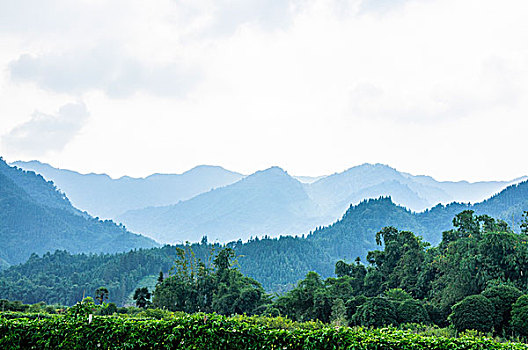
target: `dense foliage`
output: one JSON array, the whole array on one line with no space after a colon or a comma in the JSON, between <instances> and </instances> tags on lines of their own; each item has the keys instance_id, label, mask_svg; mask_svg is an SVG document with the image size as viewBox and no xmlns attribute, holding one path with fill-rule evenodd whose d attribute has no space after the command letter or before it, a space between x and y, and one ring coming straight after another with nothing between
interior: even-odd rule
<instances>
[{"instance_id":1,"label":"dense foliage","mask_svg":"<svg viewBox=\"0 0 528 350\"><path fill-rule=\"evenodd\" d=\"M174 274L158 283L154 292L153 306L173 311L182 311L191 313L198 312L214 312L225 315L238 314L252 314L259 313L259 308L270 302L265 296L262 286L256 281L241 274L237 269L232 267L235 252L230 248L222 249L214 258L211 266L196 258L189 246L184 249L177 247L177 257Z\"/></svg>"},{"instance_id":2,"label":"dense foliage","mask_svg":"<svg viewBox=\"0 0 528 350\"><path fill-rule=\"evenodd\" d=\"M124 227L111 221L102 221L79 211L72 206L64 194L59 192L52 183L46 181L39 175L8 166L0 156L0 242L0 268L26 261L33 252L41 254L58 249L65 249L72 253L93 252L119 252L141 247L151 247L158 246L155 242L145 237L128 232Z\"/></svg>"},{"instance_id":3,"label":"dense foliage","mask_svg":"<svg viewBox=\"0 0 528 350\"><path fill-rule=\"evenodd\" d=\"M469 335L456 338L422 335L409 331L390 328L386 329L369 330L361 328L330 327L315 323L296 324L280 318L276 319L248 317L225 317L212 314L179 315L159 320L95 316L92 319L81 313L39 319L17 318L8 318L0 314L0 348L5 349L48 348L57 349L81 348L86 349L171 349L175 348L198 349L380 349L434 349L476 349L527 349L526 344L512 343L500 343L489 338L477 337Z\"/></svg>"},{"instance_id":4,"label":"dense foliage","mask_svg":"<svg viewBox=\"0 0 528 350\"><path fill-rule=\"evenodd\" d=\"M369 265L364 265L358 260L351 264L341 261L336 264L336 278L329 278L323 281L318 274L311 272L292 290L276 299L273 306L282 314L299 321L314 319L329 322L334 304L343 301L347 307L346 320L349 324L368 326L400 325L406 323L433 323L443 327L450 323L459 331L470 329L502 335L523 334L525 310L521 295L528 292L528 235L513 233L505 222L483 215L476 215L471 211L464 211L455 216L453 221L454 229L444 232L442 241L437 247L431 248L418 237L408 231L400 231L392 227L383 228L376 236L376 241L384 249L369 252L367 258Z\"/></svg>"}]
</instances>

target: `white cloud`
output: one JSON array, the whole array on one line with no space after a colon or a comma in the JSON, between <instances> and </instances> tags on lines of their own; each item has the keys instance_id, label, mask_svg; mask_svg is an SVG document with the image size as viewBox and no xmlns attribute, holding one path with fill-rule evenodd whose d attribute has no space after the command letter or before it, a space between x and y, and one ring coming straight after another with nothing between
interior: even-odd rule
<instances>
[{"instance_id":1,"label":"white cloud","mask_svg":"<svg viewBox=\"0 0 528 350\"><path fill-rule=\"evenodd\" d=\"M442 179L510 178L528 173L527 167L519 162L517 152L524 147L522 130L528 128L528 29L525 18L528 8L526 0L484 1L456 0L303 0L273 1L210 0L112 1L42 1L0 2L0 66L5 74L0 77L2 132L22 123L32 110L52 110L75 98L84 101L92 114L83 129L64 149L47 154L42 160L70 168L110 172L115 175L144 175L156 171L181 171L201 163L219 164L247 173L276 163L294 173L319 174L337 171L362 162L383 162L414 173L429 173ZM500 160L500 166L489 167L489 157ZM472 150L471 158L460 152L462 146ZM1 150L8 158L12 151Z\"/></svg>"},{"instance_id":2,"label":"white cloud","mask_svg":"<svg viewBox=\"0 0 528 350\"><path fill-rule=\"evenodd\" d=\"M199 79L199 75L194 69L178 65L177 63L162 65L147 65L134 58L129 57L118 50L113 46L108 45L87 51L76 51L68 54L35 56L24 54L9 64L10 77L15 81L34 82L40 87L62 93L81 94L87 91L98 89L104 91L109 97L127 97L140 90L164 96L184 96Z\"/></svg>"},{"instance_id":3,"label":"white cloud","mask_svg":"<svg viewBox=\"0 0 528 350\"><path fill-rule=\"evenodd\" d=\"M37 111L35 111L29 120L15 127L7 134L2 136L2 145L10 154L24 156L40 156L48 153L61 151L79 132L89 116L86 106L82 103L71 103L61 107L56 115L45 114Z\"/></svg>"}]
</instances>

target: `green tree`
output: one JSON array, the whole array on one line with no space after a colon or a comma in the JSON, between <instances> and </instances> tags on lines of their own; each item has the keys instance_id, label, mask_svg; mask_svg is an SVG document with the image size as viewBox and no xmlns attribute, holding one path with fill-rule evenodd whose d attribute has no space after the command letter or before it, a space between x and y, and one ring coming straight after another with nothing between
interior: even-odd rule
<instances>
[{"instance_id":1,"label":"green tree","mask_svg":"<svg viewBox=\"0 0 528 350\"><path fill-rule=\"evenodd\" d=\"M519 335L524 336L528 336L528 295L525 294L518 298L518 300L513 304L511 313L512 319L511 323L515 332Z\"/></svg>"},{"instance_id":2,"label":"green tree","mask_svg":"<svg viewBox=\"0 0 528 350\"><path fill-rule=\"evenodd\" d=\"M481 294L492 302L495 312L494 321L495 333L500 334L509 333L510 329L512 306L522 294L522 292L514 286L502 284L503 285L494 286L486 289Z\"/></svg>"},{"instance_id":3,"label":"green tree","mask_svg":"<svg viewBox=\"0 0 528 350\"><path fill-rule=\"evenodd\" d=\"M100 304L101 305L103 304L105 300L107 300L109 296L109 292L107 288L103 286L101 286L95 290L95 298Z\"/></svg>"},{"instance_id":4,"label":"green tree","mask_svg":"<svg viewBox=\"0 0 528 350\"><path fill-rule=\"evenodd\" d=\"M425 258L425 249L428 245L428 243L423 242L421 238L408 231L400 231L393 227L385 227L376 234L376 242L379 246L384 245L384 250L379 250L368 252L367 259L381 274L381 284L378 292L382 292L391 288L401 288L413 294L418 294L418 277L421 271L422 265Z\"/></svg>"},{"instance_id":5,"label":"green tree","mask_svg":"<svg viewBox=\"0 0 528 350\"><path fill-rule=\"evenodd\" d=\"M164 277L163 271L160 271L158 277L156 285L163 283Z\"/></svg>"},{"instance_id":6,"label":"green tree","mask_svg":"<svg viewBox=\"0 0 528 350\"><path fill-rule=\"evenodd\" d=\"M134 293L133 298L136 302L136 306L140 308L145 308L149 305L151 296L151 294L146 286L141 288L137 288Z\"/></svg>"},{"instance_id":7,"label":"green tree","mask_svg":"<svg viewBox=\"0 0 528 350\"><path fill-rule=\"evenodd\" d=\"M402 301L397 304L397 315L398 323L402 324L407 323L416 323L425 324L430 322L429 316L427 311L421 302L417 300L411 299L406 300Z\"/></svg>"},{"instance_id":8,"label":"green tree","mask_svg":"<svg viewBox=\"0 0 528 350\"><path fill-rule=\"evenodd\" d=\"M473 295L465 298L461 301L453 306L451 315L449 315L449 321L454 326L457 331L463 331L468 329L486 332L493 330L494 319L495 313L494 307L491 301L482 295Z\"/></svg>"},{"instance_id":9,"label":"green tree","mask_svg":"<svg viewBox=\"0 0 528 350\"><path fill-rule=\"evenodd\" d=\"M524 211L523 214L523 218L520 226L521 232L521 233L526 234L528 234L528 211Z\"/></svg>"},{"instance_id":10,"label":"green tree","mask_svg":"<svg viewBox=\"0 0 528 350\"><path fill-rule=\"evenodd\" d=\"M348 325L347 316L347 310L345 304L343 300L339 298L336 298L332 306L332 310L330 320L333 325L338 326L346 326Z\"/></svg>"},{"instance_id":11,"label":"green tree","mask_svg":"<svg viewBox=\"0 0 528 350\"><path fill-rule=\"evenodd\" d=\"M374 297L367 300L364 304L359 307L353 317L355 323L362 326L369 327L381 327L391 325L397 325L397 311L394 302L386 298L380 297Z\"/></svg>"}]
</instances>

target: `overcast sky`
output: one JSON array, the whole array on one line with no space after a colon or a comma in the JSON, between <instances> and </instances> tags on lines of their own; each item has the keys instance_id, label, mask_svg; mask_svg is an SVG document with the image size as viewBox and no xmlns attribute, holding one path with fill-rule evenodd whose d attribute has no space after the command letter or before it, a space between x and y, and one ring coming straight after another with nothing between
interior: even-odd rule
<instances>
[{"instance_id":1,"label":"overcast sky","mask_svg":"<svg viewBox=\"0 0 528 350\"><path fill-rule=\"evenodd\" d=\"M362 163L384 163L413 174L428 174L440 180L468 180L509 179L528 174L528 20L528 0L230 0L114 1L92 0L0 0L0 153L7 161L36 159L60 167L86 172L105 172L115 177L123 175L142 176L157 172L181 172L200 164L218 165L247 174L276 164L294 175L319 175L337 172Z\"/></svg>"}]
</instances>

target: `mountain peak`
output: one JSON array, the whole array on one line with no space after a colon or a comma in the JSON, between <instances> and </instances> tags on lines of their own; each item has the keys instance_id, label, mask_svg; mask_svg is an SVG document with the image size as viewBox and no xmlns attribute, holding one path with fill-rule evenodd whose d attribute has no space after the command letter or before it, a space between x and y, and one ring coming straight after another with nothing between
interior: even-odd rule
<instances>
[{"instance_id":1,"label":"mountain peak","mask_svg":"<svg viewBox=\"0 0 528 350\"><path fill-rule=\"evenodd\" d=\"M288 178L297 181L292 177L283 169L277 166L272 166L272 167L262 170L260 170L256 172L249 176L247 177L250 178Z\"/></svg>"}]
</instances>

